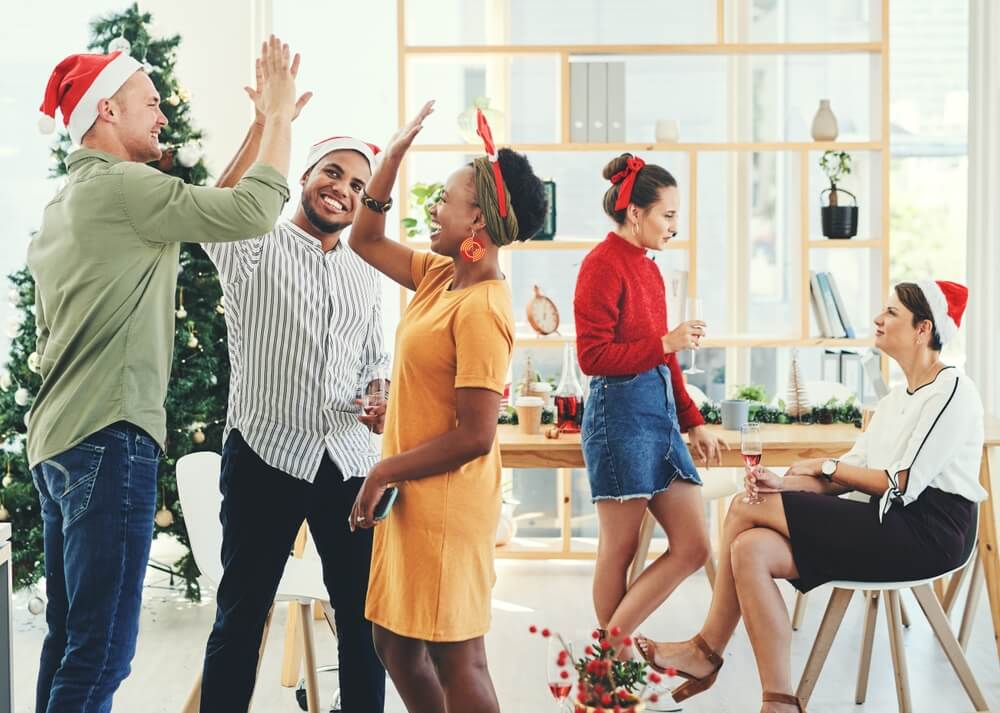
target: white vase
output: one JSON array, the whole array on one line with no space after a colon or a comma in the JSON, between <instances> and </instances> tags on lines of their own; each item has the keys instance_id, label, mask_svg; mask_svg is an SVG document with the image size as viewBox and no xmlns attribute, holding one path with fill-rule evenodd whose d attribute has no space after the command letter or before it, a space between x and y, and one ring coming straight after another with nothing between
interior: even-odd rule
<instances>
[{"instance_id":1,"label":"white vase","mask_svg":"<svg viewBox=\"0 0 1000 713\"><path fill-rule=\"evenodd\" d=\"M655 139L657 143L675 143L679 141L679 121L672 119L658 119L655 125Z\"/></svg>"},{"instance_id":2,"label":"white vase","mask_svg":"<svg viewBox=\"0 0 1000 713\"><path fill-rule=\"evenodd\" d=\"M812 138L816 141L834 141L837 137L839 132L836 117L830 107L830 100L822 99L812 122L811 132Z\"/></svg>"}]
</instances>

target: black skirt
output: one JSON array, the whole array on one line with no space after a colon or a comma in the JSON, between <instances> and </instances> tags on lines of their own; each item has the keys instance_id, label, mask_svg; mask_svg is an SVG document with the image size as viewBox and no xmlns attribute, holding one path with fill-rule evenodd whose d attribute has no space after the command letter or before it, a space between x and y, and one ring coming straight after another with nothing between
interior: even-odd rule
<instances>
[{"instance_id":1,"label":"black skirt","mask_svg":"<svg viewBox=\"0 0 1000 713\"><path fill-rule=\"evenodd\" d=\"M873 582L891 582L923 579L938 576L965 563L975 543L976 504L963 497L928 487L910 505L893 504L880 523L878 517L879 498L872 498L868 503L815 493L785 492L782 496L793 556L800 577L790 582L803 593L830 581L839 580Z\"/></svg>"}]
</instances>

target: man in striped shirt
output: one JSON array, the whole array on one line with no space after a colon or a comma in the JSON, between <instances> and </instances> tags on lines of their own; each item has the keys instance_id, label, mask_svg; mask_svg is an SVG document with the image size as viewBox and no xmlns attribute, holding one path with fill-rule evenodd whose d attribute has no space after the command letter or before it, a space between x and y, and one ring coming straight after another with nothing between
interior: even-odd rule
<instances>
[{"instance_id":1,"label":"man in striped shirt","mask_svg":"<svg viewBox=\"0 0 1000 713\"><path fill-rule=\"evenodd\" d=\"M224 572L217 594L217 616L207 647L203 676L201 711L246 713L255 680L260 636L301 521L306 520L322 561L325 583L337 618L342 710L360 713L382 712L386 676L372 644L371 624L364 619L373 530L349 531L348 516L364 477L378 459L370 443L370 428L381 434L384 404L373 417L360 416L356 400L389 365L383 348L380 285L377 273L354 253L340 234L353 218L378 148L350 137L334 137L312 146L301 180L302 199L291 221L280 221L270 234L228 246L202 245L218 268L225 296L231 378L221 474ZM220 178L219 185L233 185L254 159L262 127L255 121L237 157Z\"/></svg>"}]
</instances>

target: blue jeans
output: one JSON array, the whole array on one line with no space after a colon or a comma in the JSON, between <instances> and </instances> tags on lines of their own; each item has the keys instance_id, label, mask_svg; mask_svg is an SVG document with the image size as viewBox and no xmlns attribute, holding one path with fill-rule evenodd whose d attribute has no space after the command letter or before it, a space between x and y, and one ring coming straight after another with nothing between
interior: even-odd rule
<instances>
[{"instance_id":1,"label":"blue jeans","mask_svg":"<svg viewBox=\"0 0 1000 713\"><path fill-rule=\"evenodd\" d=\"M145 432L123 421L96 432L72 448L34 467L31 475L40 495L44 532L48 632L43 644L36 696L36 713L108 713L115 691L129 673L138 631L142 586L152 538L159 447Z\"/></svg>"}]
</instances>

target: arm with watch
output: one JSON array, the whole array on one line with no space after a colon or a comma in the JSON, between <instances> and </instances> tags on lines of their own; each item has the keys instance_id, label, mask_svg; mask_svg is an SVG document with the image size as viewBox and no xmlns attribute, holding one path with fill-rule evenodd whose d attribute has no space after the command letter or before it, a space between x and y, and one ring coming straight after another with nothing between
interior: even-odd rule
<instances>
[{"instance_id":1,"label":"arm with watch","mask_svg":"<svg viewBox=\"0 0 1000 713\"><path fill-rule=\"evenodd\" d=\"M831 459L811 459L794 463L782 477L758 465L747 477L755 482L760 493L789 492L800 491L831 495L838 495L851 491L857 491L879 498L891 485L886 471L864 467L845 460ZM909 471L902 471L897 474L899 488L905 491Z\"/></svg>"}]
</instances>

